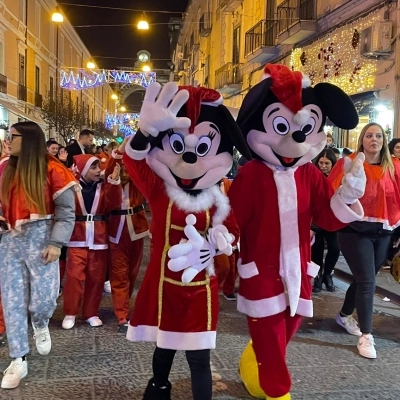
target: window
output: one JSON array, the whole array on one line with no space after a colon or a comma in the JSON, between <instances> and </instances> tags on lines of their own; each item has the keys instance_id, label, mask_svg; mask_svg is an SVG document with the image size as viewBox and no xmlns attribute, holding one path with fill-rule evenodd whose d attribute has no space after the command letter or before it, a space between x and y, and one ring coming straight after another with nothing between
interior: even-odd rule
<instances>
[{"instance_id":1,"label":"window","mask_svg":"<svg viewBox=\"0 0 400 400\"><path fill-rule=\"evenodd\" d=\"M74 65L72 63L73 53L72 46L70 46L69 49L69 64L70 66Z\"/></svg>"},{"instance_id":2,"label":"window","mask_svg":"<svg viewBox=\"0 0 400 400\"><path fill-rule=\"evenodd\" d=\"M236 28L235 28L233 32L233 45L232 62L235 64L239 64L240 60L240 26Z\"/></svg>"},{"instance_id":3,"label":"window","mask_svg":"<svg viewBox=\"0 0 400 400\"><path fill-rule=\"evenodd\" d=\"M50 100L53 100L54 98L54 78L52 77L50 77L50 83L49 94Z\"/></svg>"},{"instance_id":4,"label":"window","mask_svg":"<svg viewBox=\"0 0 400 400\"><path fill-rule=\"evenodd\" d=\"M59 41L59 51L58 58L61 63L64 63L64 35L60 34Z\"/></svg>"},{"instance_id":5,"label":"window","mask_svg":"<svg viewBox=\"0 0 400 400\"><path fill-rule=\"evenodd\" d=\"M56 49L55 48L55 28L54 24L50 24L49 29L50 27L49 36L49 51L55 54Z\"/></svg>"},{"instance_id":6,"label":"window","mask_svg":"<svg viewBox=\"0 0 400 400\"><path fill-rule=\"evenodd\" d=\"M0 73L3 74L4 74L4 47L2 42L0 42Z\"/></svg>"},{"instance_id":7,"label":"window","mask_svg":"<svg viewBox=\"0 0 400 400\"><path fill-rule=\"evenodd\" d=\"M40 39L41 18L41 7L39 3L37 1L35 4L35 34L38 39Z\"/></svg>"},{"instance_id":8,"label":"window","mask_svg":"<svg viewBox=\"0 0 400 400\"><path fill-rule=\"evenodd\" d=\"M40 93L40 68L37 66L35 66L35 91L36 93Z\"/></svg>"},{"instance_id":9,"label":"window","mask_svg":"<svg viewBox=\"0 0 400 400\"><path fill-rule=\"evenodd\" d=\"M19 4L18 13L19 19L22 23L26 24L26 0L19 0Z\"/></svg>"},{"instance_id":10,"label":"window","mask_svg":"<svg viewBox=\"0 0 400 400\"><path fill-rule=\"evenodd\" d=\"M21 54L19 54L19 82L21 85L25 85L25 56Z\"/></svg>"}]
</instances>

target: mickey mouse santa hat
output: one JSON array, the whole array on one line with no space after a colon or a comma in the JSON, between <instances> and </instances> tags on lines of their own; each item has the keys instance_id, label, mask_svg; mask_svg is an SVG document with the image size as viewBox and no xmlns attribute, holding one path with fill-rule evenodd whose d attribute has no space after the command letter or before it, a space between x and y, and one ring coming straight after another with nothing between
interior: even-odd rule
<instances>
[{"instance_id":1,"label":"mickey mouse santa hat","mask_svg":"<svg viewBox=\"0 0 400 400\"><path fill-rule=\"evenodd\" d=\"M294 113L293 121L299 125L303 125L309 119L311 114L308 110L303 109L302 100L302 89L311 86L311 82L308 77L297 71L293 71L285 65L277 64L267 64L264 69L262 79L272 78L272 84L270 89L280 102L287 107L290 111Z\"/></svg>"}]
</instances>

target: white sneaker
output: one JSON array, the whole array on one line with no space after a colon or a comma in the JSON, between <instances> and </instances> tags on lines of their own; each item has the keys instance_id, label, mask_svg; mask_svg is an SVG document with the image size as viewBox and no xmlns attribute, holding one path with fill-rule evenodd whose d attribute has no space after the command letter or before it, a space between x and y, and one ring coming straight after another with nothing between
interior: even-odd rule
<instances>
[{"instance_id":1,"label":"white sneaker","mask_svg":"<svg viewBox=\"0 0 400 400\"><path fill-rule=\"evenodd\" d=\"M336 320L337 324L344 328L349 334L357 336L361 336L362 334L358 326L358 324L356 320L350 315L351 316L342 317L339 312L336 317Z\"/></svg>"},{"instance_id":2,"label":"white sneaker","mask_svg":"<svg viewBox=\"0 0 400 400\"><path fill-rule=\"evenodd\" d=\"M36 328L32 322L34 333L33 339L34 338L36 343L36 347L39 354L44 355L50 354L49 353L51 349L51 339L48 327L42 328Z\"/></svg>"},{"instance_id":3,"label":"white sneaker","mask_svg":"<svg viewBox=\"0 0 400 400\"><path fill-rule=\"evenodd\" d=\"M111 293L111 286L110 281L106 281L104 284L104 289L103 287L104 292L109 293Z\"/></svg>"},{"instance_id":4,"label":"white sneaker","mask_svg":"<svg viewBox=\"0 0 400 400\"><path fill-rule=\"evenodd\" d=\"M90 326L94 327L98 327L103 325L103 323L99 317L97 316L93 316L86 320L90 325Z\"/></svg>"},{"instance_id":5,"label":"white sneaker","mask_svg":"<svg viewBox=\"0 0 400 400\"><path fill-rule=\"evenodd\" d=\"M23 362L22 358L15 358L11 363L8 368L4 371L4 375L1 384L1 388L6 389L13 389L18 387L21 379L27 376L28 372L28 368L26 359Z\"/></svg>"},{"instance_id":6,"label":"white sneaker","mask_svg":"<svg viewBox=\"0 0 400 400\"><path fill-rule=\"evenodd\" d=\"M70 315L66 315L63 320L62 325L63 328L68 330L74 327L75 323L76 316Z\"/></svg>"},{"instance_id":7,"label":"white sneaker","mask_svg":"<svg viewBox=\"0 0 400 400\"><path fill-rule=\"evenodd\" d=\"M360 355L367 358L374 359L377 357L374 340L373 336L370 334L366 335L363 335L359 338L357 346Z\"/></svg>"}]
</instances>

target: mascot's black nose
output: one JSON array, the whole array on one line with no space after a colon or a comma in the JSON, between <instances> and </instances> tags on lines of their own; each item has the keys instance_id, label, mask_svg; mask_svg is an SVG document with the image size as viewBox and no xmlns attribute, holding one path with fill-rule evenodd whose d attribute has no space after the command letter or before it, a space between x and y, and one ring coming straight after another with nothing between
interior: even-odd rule
<instances>
[{"instance_id":1,"label":"mascot's black nose","mask_svg":"<svg viewBox=\"0 0 400 400\"><path fill-rule=\"evenodd\" d=\"M292 135L293 140L297 142L298 143L303 143L306 139L306 135L301 131L295 131Z\"/></svg>"},{"instance_id":2,"label":"mascot's black nose","mask_svg":"<svg viewBox=\"0 0 400 400\"><path fill-rule=\"evenodd\" d=\"M185 152L182 157L182 158L185 162L189 164L193 164L197 162L197 155L195 153L191 152Z\"/></svg>"}]
</instances>

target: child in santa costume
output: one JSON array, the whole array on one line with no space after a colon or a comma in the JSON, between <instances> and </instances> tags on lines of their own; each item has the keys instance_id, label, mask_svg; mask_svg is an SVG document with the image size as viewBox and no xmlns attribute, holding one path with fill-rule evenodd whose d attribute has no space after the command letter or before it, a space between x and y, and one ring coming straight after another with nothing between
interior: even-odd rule
<instances>
[{"instance_id":1,"label":"child in santa costume","mask_svg":"<svg viewBox=\"0 0 400 400\"><path fill-rule=\"evenodd\" d=\"M152 215L152 236L153 248L149 265L137 298L126 337L132 341L153 341L157 343L153 358L153 377L149 382L144 395L144 400L169 400L171 396L171 385L168 379L176 350L184 350L191 370L193 399L198 400L210 400L212 396L212 380L210 366L210 349L215 348L218 307L218 283L213 270L213 259L218 250L230 255L238 236L238 229L230 209L228 198L219 190L218 183L229 171L233 162L233 145L237 145L241 152L248 154L248 150L234 120L227 109L222 104L222 97L218 92L205 88L183 87L179 90L175 83L169 82L162 89L157 82L148 87L140 115L139 132L120 148L121 152L125 151L124 159L125 165L133 181L149 202Z\"/></svg>"},{"instance_id":2,"label":"child in santa costume","mask_svg":"<svg viewBox=\"0 0 400 400\"><path fill-rule=\"evenodd\" d=\"M240 229L240 259L238 263L240 282L237 300L239 310L247 315L252 344L256 357L252 366L241 365L242 376L249 392L270 399L290 400L291 381L285 358L287 345L300 326L302 316L312 317L313 311L311 293L311 278L317 274L319 267L310 262L310 228L312 220L324 229L332 231L341 228L347 223L362 218L363 210L358 200L363 195L366 181L363 166L363 155L358 155L350 165L341 186L335 193L323 174L310 162L325 147L326 135L323 130L327 115L336 126L346 129L354 128L358 121L357 113L349 97L339 87L323 82L311 89L309 79L285 66L268 64L265 68L263 80L252 88L246 96L240 109L237 121L250 148L254 159L243 166L234 181L228 194ZM246 375L249 371L255 376L254 371L258 367L259 382L249 382Z\"/></svg>"},{"instance_id":3,"label":"child in santa costume","mask_svg":"<svg viewBox=\"0 0 400 400\"><path fill-rule=\"evenodd\" d=\"M128 326L130 303L135 283L139 270L143 255L144 241L144 237L148 236L149 230L144 207L144 198L132 181L126 171L121 155L115 150L112 152L105 172L106 176L111 175L116 165L119 164L121 168L120 174L121 184L119 191L119 196L120 204L116 209L112 210L109 217L108 226L110 270L109 271L114 311L118 321L118 332L122 333L126 333Z\"/></svg>"},{"instance_id":4,"label":"child in santa costume","mask_svg":"<svg viewBox=\"0 0 400 400\"><path fill-rule=\"evenodd\" d=\"M116 165L111 175L107 177L107 184L100 177L100 170L99 161L95 156L87 154L74 156L74 164L72 168L79 178L79 182L82 188L82 192L77 192L75 197L76 211L75 226L68 247L66 274L65 283L63 291L64 297L64 312L65 316L62 323L63 329L71 329L75 324L75 320L82 306L82 318L88 322L92 327L97 327L103 324L98 315L98 311L102 296L104 280L106 274L108 241L107 231L106 214L119 206L120 181L119 177L120 167Z\"/></svg>"}]
</instances>

